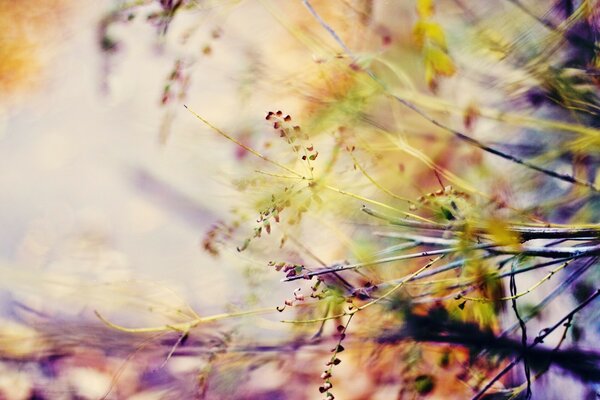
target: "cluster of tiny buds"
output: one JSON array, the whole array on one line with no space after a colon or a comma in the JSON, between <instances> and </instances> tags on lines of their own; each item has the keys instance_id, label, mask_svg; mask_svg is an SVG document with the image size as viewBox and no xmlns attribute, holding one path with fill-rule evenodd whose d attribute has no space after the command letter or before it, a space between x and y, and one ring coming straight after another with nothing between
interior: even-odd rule
<instances>
[{"instance_id":1,"label":"cluster of tiny buds","mask_svg":"<svg viewBox=\"0 0 600 400\"><path fill-rule=\"evenodd\" d=\"M280 110L279 110L275 112L269 111L266 117L266 120L270 120L274 118L275 117L281 118L283 115L282 111ZM290 115L286 115L283 119L284 121L289 122L291 121L291 117ZM273 127L276 129L279 127L277 126Z\"/></svg>"},{"instance_id":2,"label":"cluster of tiny buds","mask_svg":"<svg viewBox=\"0 0 600 400\"><path fill-rule=\"evenodd\" d=\"M286 307L293 307L294 304L298 302L303 302L305 299L304 295L301 292L302 288L296 288L293 293L294 297L293 299L286 299L283 306L279 306L275 308L280 312L284 311Z\"/></svg>"},{"instance_id":3,"label":"cluster of tiny buds","mask_svg":"<svg viewBox=\"0 0 600 400\"><path fill-rule=\"evenodd\" d=\"M276 271L282 271L286 274L286 278L294 277L301 273L304 269L304 265L300 264L296 264L283 262L279 262L269 261L268 266L276 267L275 268Z\"/></svg>"},{"instance_id":4,"label":"cluster of tiny buds","mask_svg":"<svg viewBox=\"0 0 600 400\"><path fill-rule=\"evenodd\" d=\"M330 360L325 365L329 368L323 372L320 377L324 382L319 388L319 392L326 394L326 400L330 400L334 399L334 395L329 391L333 386L330 379L332 376L332 371L333 367L340 364L341 360L336 356L345 350L341 343L345 338L346 326L342 325L338 325L337 330L339 337L337 345L331 350L333 354Z\"/></svg>"},{"instance_id":5,"label":"cluster of tiny buds","mask_svg":"<svg viewBox=\"0 0 600 400\"><path fill-rule=\"evenodd\" d=\"M284 118L282 111L278 110L280 111L275 112L269 111L266 117L266 121L273 121L274 119L273 125L273 129L279 130L280 137L286 137L288 128L284 128L283 125L290 123L292 119L290 115L286 115ZM299 133L302 129L297 125L291 127L294 133ZM296 139L291 139L292 141Z\"/></svg>"},{"instance_id":6,"label":"cluster of tiny buds","mask_svg":"<svg viewBox=\"0 0 600 400\"><path fill-rule=\"evenodd\" d=\"M266 116L266 121L273 121L273 127L279 135L279 137L284 138L293 148L296 153L302 151L301 159L304 161L314 161L318 155L318 151L315 150L313 145L306 146L304 147L298 144L293 144L298 139L309 140L309 135L302 133L300 126L291 124L292 119L290 115L283 116L283 112L279 110L275 112L269 111Z\"/></svg>"},{"instance_id":7,"label":"cluster of tiny buds","mask_svg":"<svg viewBox=\"0 0 600 400\"><path fill-rule=\"evenodd\" d=\"M248 247L252 239L257 238L261 238L263 230L268 234L271 234L271 219L278 223L280 222L280 214L285 208L290 206L291 202L288 200L282 201L276 200L276 198L273 194L271 197L271 205L267 209L260 211L258 219L256 221L259 225L255 227L253 235L245 240L243 244L236 249L239 251L243 251ZM288 190L286 186L285 191Z\"/></svg>"},{"instance_id":8,"label":"cluster of tiny buds","mask_svg":"<svg viewBox=\"0 0 600 400\"><path fill-rule=\"evenodd\" d=\"M433 198L443 196L454 195L458 197L466 198L470 197L468 193L456 190L451 185L447 185L442 189L438 189L438 190L419 197L417 200L418 202L426 204L428 203L428 198Z\"/></svg>"},{"instance_id":9,"label":"cluster of tiny buds","mask_svg":"<svg viewBox=\"0 0 600 400\"><path fill-rule=\"evenodd\" d=\"M303 294L301 292L301 288L298 288L293 291L295 301L299 301L300 302L305 300L305 298Z\"/></svg>"}]
</instances>

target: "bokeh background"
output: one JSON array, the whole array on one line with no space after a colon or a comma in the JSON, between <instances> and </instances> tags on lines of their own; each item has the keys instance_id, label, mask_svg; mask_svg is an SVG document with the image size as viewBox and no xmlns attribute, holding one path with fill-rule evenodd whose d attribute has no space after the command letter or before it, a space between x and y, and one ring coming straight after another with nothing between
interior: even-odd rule
<instances>
[{"instance_id":1,"label":"bokeh background","mask_svg":"<svg viewBox=\"0 0 600 400\"><path fill-rule=\"evenodd\" d=\"M332 183L377 200L386 196L356 169L359 161L390 189L418 204L417 197L440 188L425 158L456 174L444 175L511 207L493 210L496 222L518 208L560 222L594 223L595 207L568 186L461 144L414 113L390 103L352 61L301 2L212 0L185 2L184 10L171 19L166 11L178 1L144 1L0 0L0 399L137 399L192 398L304 399L318 394L319 375L330 350L310 346L296 351L307 329L279 324L279 313L198 327L179 348L177 332L138 335L107 327L95 312L125 327L160 327L193 317L281 306L298 284L283 283L268 261L284 259L311 263L369 259L383 243L366 231L377 224L360 213L361 199L323 195L324 206L305 215L303 224L282 229L289 245L281 251L279 232L252 242L250 252L235 251L251 232L261 196L268 198L276 184L251 180L256 169L268 170L262 162L210 129L185 108L183 104L244 144L289 161L264 119L267 112L282 109L307 125L322 153L316 165L348 144L322 137L368 126L370 137L350 143L359 147L355 157L341 156ZM582 151L592 167L576 166L568 153L548 151L565 145L560 136L540 135L536 124L546 118L591 126L596 117L580 118L552 103L537 99L545 74L524 65L547 45L548 30L510 2L439 1L434 18L442 20L451 59L442 54L428 70L414 32L419 1L339 1L339 6L323 0L313 3L365 64L380 63L376 71L391 91L414 102L445 123L461 127L480 140L537 160L560 172L584 175L598 164L593 146ZM460 349L447 370L437 360L449 351L445 348L370 349L363 354L355 341L354 359L336 368L337 394L342 399L466 398L476 377L458 379L469 353ZM591 397L596 388L559 372L535 384L539 399ZM403 370L417 358L425 361L417 370L435 375L436 388L413 389L402 376L425 376ZM576 301L572 298L546 308L543 317L532 321L531 333L572 308ZM390 148L381 131L403 135L427 156ZM233 219L249 225L206 245L211 229L229 227ZM555 2L528 2L534 12L560 21ZM584 343L590 349L597 341L597 312L592 311ZM398 278L396 270L368 270L383 281ZM529 288L545 275L525 275L518 285ZM496 331L515 322L514 317L495 320L489 324ZM551 291L544 288L527 297L532 305ZM469 204L487 217L487 202ZM563 197L566 203L544 205L543 200ZM363 321L364 338L378 335ZM557 65L571 55L558 51ZM547 131L563 132L551 124Z\"/></svg>"}]
</instances>

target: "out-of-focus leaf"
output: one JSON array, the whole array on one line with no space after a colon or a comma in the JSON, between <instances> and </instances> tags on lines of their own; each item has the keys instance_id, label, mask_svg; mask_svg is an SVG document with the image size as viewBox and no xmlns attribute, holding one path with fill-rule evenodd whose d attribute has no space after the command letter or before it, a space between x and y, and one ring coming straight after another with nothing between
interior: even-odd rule
<instances>
[{"instance_id":1,"label":"out-of-focus leaf","mask_svg":"<svg viewBox=\"0 0 600 400\"><path fill-rule=\"evenodd\" d=\"M416 42L419 47L423 47L426 40L428 40L443 49L446 49L446 41L444 32L440 24L431 21L419 20L415 25L413 29L413 34L415 38Z\"/></svg>"},{"instance_id":2,"label":"out-of-focus leaf","mask_svg":"<svg viewBox=\"0 0 600 400\"><path fill-rule=\"evenodd\" d=\"M436 79L440 76L451 76L455 74L456 70L455 65L450 56L437 46L427 46L424 51L425 71L425 76L427 84L430 86L434 85Z\"/></svg>"},{"instance_id":3,"label":"out-of-focus leaf","mask_svg":"<svg viewBox=\"0 0 600 400\"><path fill-rule=\"evenodd\" d=\"M417 12L421 18L428 18L432 16L434 12L434 1L432 0L418 0L416 6Z\"/></svg>"},{"instance_id":4,"label":"out-of-focus leaf","mask_svg":"<svg viewBox=\"0 0 600 400\"><path fill-rule=\"evenodd\" d=\"M487 221L486 227L494 242L498 243L518 249L520 246L520 240L519 236L512 232L508 229L508 225L503 221L499 219L494 218Z\"/></svg>"}]
</instances>

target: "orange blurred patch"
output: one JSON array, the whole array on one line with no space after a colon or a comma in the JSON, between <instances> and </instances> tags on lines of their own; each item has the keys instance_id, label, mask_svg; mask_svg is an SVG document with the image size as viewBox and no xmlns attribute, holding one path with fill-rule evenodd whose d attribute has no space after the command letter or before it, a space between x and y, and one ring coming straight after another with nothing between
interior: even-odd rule
<instances>
[{"instance_id":1,"label":"orange blurred patch","mask_svg":"<svg viewBox=\"0 0 600 400\"><path fill-rule=\"evenodd\" d=\"M39 83L40 77L44 62L42 52L49 43L48 38L62 26L62 17L65 13L68 0L47 0L43 1L29 0L14 1L0 0L0 24L3 28L0 32L0 90L4 95L1 101L5 102L17 93L35 88Z\"/></svg>"}]
</instances>

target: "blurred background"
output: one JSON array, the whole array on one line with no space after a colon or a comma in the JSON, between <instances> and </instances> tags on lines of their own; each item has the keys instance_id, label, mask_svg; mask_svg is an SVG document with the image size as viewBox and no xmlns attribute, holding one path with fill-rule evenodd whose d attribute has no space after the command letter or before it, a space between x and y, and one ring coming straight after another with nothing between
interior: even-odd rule
<instances>
[{"instance_id":1,"label":"blurred background","mask_svg":"<svg viewBox=\"0 0 600 400\"><path fill-rule=\"evenodd\" d=\"M86 321L100 326L92 311L96 309L118 316L125 325L163 324L161 305L171 310L188 301L204 314L219 312L231 302L243 302L245 289L234 266L217 262L201 250L202 234L228 210L230 190L218 172L228 164L233 147L198 129L197 121L177 105L179 134L162 139L159 128L166 118L161 100L164 83L173 68L169 50L156 37L154 28L141 21L123 33L118 53L108 54L102 50L102 18L120 5L113 1L83 2L61 1L0 1L0 188L0 249L2 329L0 395L2 399L50 398L101 398L108 389L123 353L108 361L98 357L60 368L70 372L46 374L31 366L47 355L76 352L80 339L84 346L103 346L100 334L85 336ZM221 86L215 91L215 84L233 68L221 59L213 67L214 74L196 79L204 93L193 101L211 112L211 118L227 118L230 96ZM202 30L220 29L219 6ZM124 378L133 391L144 391ZM32 335L52 338L36 340ZM147 310L154 304L158 311Z\"/></svg>"},{"instance_id":2,"label":"blurred background","mask_svg":"<svg viewBox=\"0 0 600 400\"><path fill-rule=\"evenodd\" d=\"M528 2L529 14L512 2L424 1L314 1L314 5L354 52L349 55L302 2L258 0L150 1L0 0L0 385L0 399L168 399L172 398L303 399L318 393L319 377L330 352L305 340L323 328L278 324L282 317L316 317L301 306L283 315L271 312L298 292L310 293L310 282L282 284L270 261L288 261L320 266L347 260L370 261L391 241L371 234L382 226L359 210L364 203L441 218L439 210L430 213L425 197L455 200L467 215L498 223L503 218L543 218L557 222L593 223L598 204L566 183L550 179L470 147L390 99L390 93L409 99L445 124L458 127L485 143L592 182L596 179L597 142L580 143L556 134L597 123L596 111L573 116L566 92L591 109L597 99L590 59L587 77L578 61L578 51L532 18L531 12L552 21L568 20L559 7L588 2ZM468 350L460 349L444 364L449 347L366 345L360 338L379 338L376 326L397 327L395 302L372 320L361 320L352 361L336 367L337 396L344 399L468 398L496 366L467 364ZM301 124L320 153L313 165L331 173L332 193L301 194L293 209L299 223L281 224L258 240L255 228L257 215L282 189L286 176L268 176L281 171L222 136L228 136L287 165L299 166L264 116L279 109ZM592 398L595 388L560 372L536 382L539 399ZM468 320L497 333L516 321L506 308L483 306L460 313L451 298L430 299L431 308L443 303ZM168 327L202 316L265 308L271 311L263 317L198 326L191 336ZM549 307L531 322L531 333L572 308L577 296ZM355 285L400 278L398 270L372 268L350 280ZM587 336L578 332L589 349L597 342L597 311L590 311ZM560 284L555 278L551 287L532 293L523 304L530 309ZM545 276L538 270L518 281L521 289L534 285ZM158 328L139 334L108 327L95 313L124 328ZM372 66L388 93L359 72ZM584 18L592 28L599 17L592 12ZM511 381L523 382L522 372L512 372ZM499 285L490 295L506 294L506 286ZM183 105L214 125L208 127ZM557 43L553 58L543 53ZM237 252L246 240L250 250ZM568 394L555 389L568 384ZM412 294L428 287L411 287Z\"/></svg>"}]
</instances>

